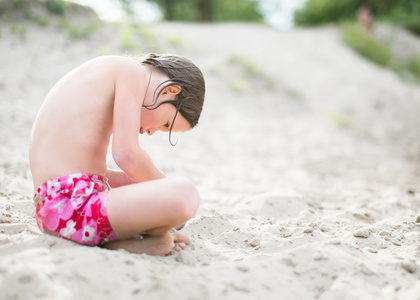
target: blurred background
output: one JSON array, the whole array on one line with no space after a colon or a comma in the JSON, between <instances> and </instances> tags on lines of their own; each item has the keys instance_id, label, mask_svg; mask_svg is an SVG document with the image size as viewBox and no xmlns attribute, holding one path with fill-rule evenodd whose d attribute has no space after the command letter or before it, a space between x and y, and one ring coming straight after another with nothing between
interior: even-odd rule
<instances>
[{"instance_id":1,"label":"blurred background","mask_svg":"<svg viewBox=\"0 0 420 300\"><path fill-rule=\"evenodd\" d=\"M265 24L280 30L289 30L295 27L323 26L337 23L341 28L344 42L360 54L377 64L389 67L401 73L408 73L419 79L420 75L420 61L418 53L407 53L406 45L389 45L381 32L371 35L374 23L392 24L408 30L412 34L420 36L420 0L346 0L342 1L326 0L184 0L177 1L163 0L75 0L73 2L88 6L94 9L103 20L110 21L121 21L128 18L141 23L150 24L162 21L197 22L248 22ZM51 4L59 0L49 0ZM357 21L358 26L354 26Z\"/></svg>"},{"instance_id":2,"label":"blurred background","mask_svg":"<svg viewBox=\"0 0 420 300\"><path fill-rule=\"evenodd\" d=\"M306 289L310 295L301 299L320 299L320 293L336 288L341 292L322 299L418 299L419 277L418 225L420 206L420 0L155 0L80 0L72 2L59 0L0 0L0 223L34 223L32 198L33 190L27 151L31 126L48 92L61 77L84 62L100 55L136 56L148 53L174 53L188 57L203 71L206 81L206 99L199 125L190 132L172 137L177 147L170 147L167 133L139 137L140 142L160 168L168 175L186 175L196 183L203 198L197 217L186 229L197 247L189 255L208 263L185 269L166 280L160 280L153 262L150 268L135 267L148 273L153 288L141 287L145 299L156 299L155 288L163 284L160 298L165 298L170 290L193 286L197 277L205 280L186 298L209 299L272 299L287 290L293 299ZM86 285L86 273L115 284L115 274L101 274L102 268L113 271L114 259L107 263L98 255L102 267L93 269L83 260L74 259L74 267L80 271L47 276L62 279L63 285L81 293L81 298L110 298L103 284ZM3 273L3 277L17 282L12 290L29 292L22 299L33 298L37 289L55 296L35 279L29 284L13 273ZM296 287L278 278L284 255L297 255L293 263L286 263ZM208 275L217 283L224 267L234 270L227 283L208 285ZM372 235L362 240L356 237L354 230L372 225ZM42 244L62 259L61 244L54 245L40 239ZM327 246L343 255L314 256L314 249L323 251ZM402 269L396 253L415 262ZM129 280L132 299L138 299L138 286ZM216 272L208 271L215 259L223 262ZM10 257L16 262L21 259L11 245ZM239 285L231 285L230 278L247 278ZM413 290L413 298L393 295ZM266 280L264 292L252 286ZM0 289L7 291L8 281L4 280ZM17 232L15 240L25 239L25 235ZM237 262L243 263L246 269L234 268ZM149 258L139 258L148 267ZM57 270L67 268L57 262ZM28 261L43 262L28 256ZM0 242L9 243L6 236ZM23 270L28 269L24 259Z\"/></svg>"},{"instance_id":3,"label":"blurred background","mask_svg":"<svg viewBox=\"0 0 420 300\"><path fill-rule=\"evenodd\" d=\"M55 0L1 0L0 5L0 15L3 23L9 20L22 21L22 15L26 19L43 26L49 23L48 19L55 16L63 17L58 26L72 31L74 36L87 36L100 26L99 22L130 22L144 25L162 22L191 22L207 23L240 22L263 24L283 31L287 31L297 27L306 27L323 26L335 24L341 28L343 40L347 45L363 56L377 64L388 67L402 74L414 77L418 79L420 75L420 65L418 54L410 53L405 44L399 46L394 41L392 45L383 30L373 31L373 24L388 24L400 27L415 35L420 36L420 0L345 0L341 1L327 0L183 0L176 1L168 0L75 0L71 1ZM98 18L91 19L89 23L75 24L69 24L69 16L71 8L76 9L74 4L79 4L93 9ZM50 15L39 15L42 9L46 10Z\"/></svg>"},{"instance_id":4,"label":"blurred background","mask_svg":"<svg viewBox=\"0 0 420 300\"><path fill-rule=\"evenodd\" d=\"M128 15L140 22L150 23L164 20L169 21L212 22L238 21L245 22L261 22L286 31L294 26L313 26L336 22L354 20L358 10L365 6L376 19L380 21L397 24L406 28L416 34L420 33L420 2L416 0L347 0L343 1L323 0L232 0L225 1L219 0L183 0L179 1L163 0L74 0L73 2L92 7L104 21L120 21ZM55 0L49 2L60 2Z\"/></svg>"},{"instance_id":5,"label":"blurred background","mask_svg":"<svg viewBox=\"0 0 420 300\"><path fill-rule=\"evenodd\" d=\"M293 25L293 15L295 10L303 5L306 0L280 0L245 1L231 0L227 1L215 0L202 0L198 1L192 0L181 1L161 0L154 1L140 0L77 0L73 2L92 7L104 20L113 21L119 21L128 15L140 22L150 23L160 21L216 22L237 21L248 22L265 23L284 30L290 29Z\"/></svg>"}]
</instances>

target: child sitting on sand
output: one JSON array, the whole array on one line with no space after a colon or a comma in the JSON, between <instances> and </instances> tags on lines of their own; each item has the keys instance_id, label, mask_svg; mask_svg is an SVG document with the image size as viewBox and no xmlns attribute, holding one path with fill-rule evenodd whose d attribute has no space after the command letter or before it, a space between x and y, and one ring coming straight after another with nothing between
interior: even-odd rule
<instances>
[{"instance_id":1,"label":"child sitting on sand","mask_svg":"<svg viewBox=\"0 0 420 300\"><path fill-rule=\"evenodd\" d=\"M140 59L114 56L100 57L87 62L63 77L51 90L38 113L31 133L29 155L35 191L36 218L39 228L46 233L87 245L101 245L110 249L125 249L131 252L155 255L166 255L174 249L178 251L184 249L189 240L183 233L171 233L171 229L181 227L194 216L199 204L199 194L192 182L185 178L168 178L156 167L149 156L138 144L139 133L151 135L157 131L170 132L182 132L193 128L198 122L204 101L205 83L201 71L188 59L173 55L160 55L150 54ZM112 134L112 156L122 171L107 169L106 156Z\"/></svg>"}]
</instances>

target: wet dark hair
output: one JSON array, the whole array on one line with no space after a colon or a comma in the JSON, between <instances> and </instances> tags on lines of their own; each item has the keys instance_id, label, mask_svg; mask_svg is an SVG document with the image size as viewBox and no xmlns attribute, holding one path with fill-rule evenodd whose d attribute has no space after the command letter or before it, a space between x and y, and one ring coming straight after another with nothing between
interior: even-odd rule
<instances>
[{"instance_id":1,"label":"wet dark hair","mask_svg":"<svg viewBox=\"0 0 420 300\"><path fill-rule=\"evenodd\" d=\"M154 93L153 98L153 103L149 104L142 104L146 109L156 109L161 105L167 103L173 104L176 108L176 112L169 131L169 140L172 146L176 145L171 142L172 127L179 112L188 122L192 128L197 125L202 111L204 101L205 89L205 82L203 74L198 67L186 58L171 54L155 54L151 53L137 59L141 63L152 67L152 72L156 69L169 77L169 79L161 84ZM176 96L176 100L171 100L165 101L156 106L155 105L159 96L167 86L179 86L181 90Z\"/></svg>"}]
</instances>

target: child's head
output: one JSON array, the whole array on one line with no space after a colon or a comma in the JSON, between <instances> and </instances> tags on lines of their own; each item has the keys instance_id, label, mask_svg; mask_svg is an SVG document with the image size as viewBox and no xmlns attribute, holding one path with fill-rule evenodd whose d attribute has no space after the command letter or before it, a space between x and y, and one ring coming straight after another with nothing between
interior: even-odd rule
<instances>
[{"instance_id":1,"label":"child's head","mask_svg":"<svg viewBox=\"0 0 420 300\"><path fill-rule=\"evenodd\" d=\"M139 59L139 61L143 64L151 66L153 71L156 69L169 77L169 81L165 82L161 85L160 90L155 91L154 102L150 105L143 105L147 108L152 109L158 108L154 106L161 92L168 86L176 86L182 90L176 95L176 99L172 101L166 101L160 104L167 103L171 103L176 106L178 112L188 121L192 128L197 125L202 109L204 101L205 87L205 82L202 72L189 60L183 57L171 54L160 55L158 54L149 54ZM174 121L176 116L175 114Z\"/></svg>"}]
</instances>

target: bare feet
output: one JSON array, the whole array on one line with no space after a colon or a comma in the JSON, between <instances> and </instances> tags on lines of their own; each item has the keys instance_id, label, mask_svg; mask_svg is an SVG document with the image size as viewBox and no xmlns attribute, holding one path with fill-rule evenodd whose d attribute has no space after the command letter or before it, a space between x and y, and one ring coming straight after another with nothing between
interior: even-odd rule
<instances>
[{"instance_id":1,"label":"bare feet","mask_svg":"<svg viewBox=\"0 0 420 300\"><path fill-rule=\"evenodd\" d=\"M184 234L180 233L174 233L174 234L167 232L166 234L159 236L154 236L146 235L141 238L140 237L136 237L126 240L121 240L109 242L103 245L105 248L115 250L119 249L123 249L127 251L132 253L145 254L157 256L165 256L174 253L174 251L180 251L184 249L186 245L189 241L188 237Z\"/></svg>"}]
</instances>

